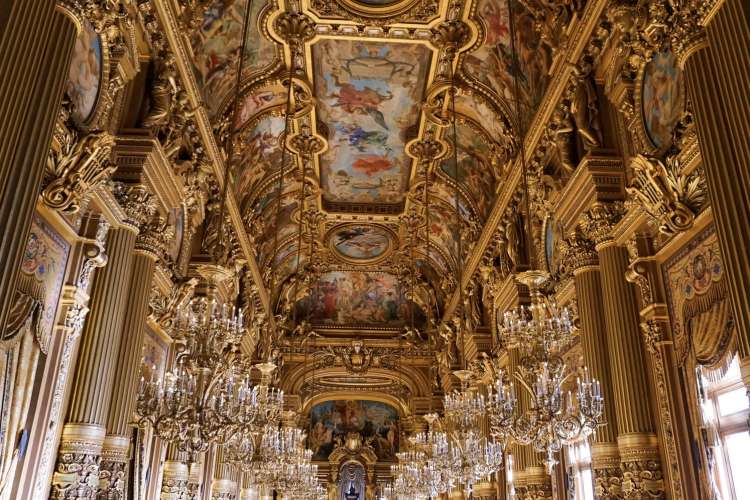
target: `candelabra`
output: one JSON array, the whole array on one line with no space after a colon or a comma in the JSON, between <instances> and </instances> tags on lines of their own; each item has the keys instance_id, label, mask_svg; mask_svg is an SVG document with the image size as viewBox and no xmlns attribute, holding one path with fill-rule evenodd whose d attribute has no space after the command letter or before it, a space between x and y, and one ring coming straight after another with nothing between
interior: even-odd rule
<instances>
[{"instance_id":1,"label":"candelabra","mask_svg":"<svg viewBox=\"0 0 750 500\"><path fill-rule=\"evenodd\" d=\"M519 349L522 357L517 372L508 377L503 371L499 371L490 395L488 406L492 432L498 441L506 443L511 440L526 445L532 445L535 451L545 454L545 464L549 474L557 462L555 455L562 447L588 437L602 423L603 403L599 382L589 377L587 368L583 368L583 379L577 378L575 395L563 389L572 374L567 371L561 353L572 342L574 331L570 313L542 295L540 289L546 275L537 271L530 271L519 276L519 281L527 285L531 292L531 305L506 313L498 327L501 336L509 347ZM519 411L515 385L510 377L514 377L528 395L529 407Z\"/></svg>"}]
</instances>

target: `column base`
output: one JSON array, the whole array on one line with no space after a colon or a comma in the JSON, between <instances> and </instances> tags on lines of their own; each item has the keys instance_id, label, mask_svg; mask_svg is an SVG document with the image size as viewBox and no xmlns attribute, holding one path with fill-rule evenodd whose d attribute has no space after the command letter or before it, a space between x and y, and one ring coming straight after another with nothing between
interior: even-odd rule
<instances>
[{"instance_id":1,"label":"column base","mask_svg":"<svg viewBox=\"0 0 750 500\"><path fill-rule=\"evenodd\" d=\"M69 423L64 426L55 470L52 481L52 487L50 493L50 499L58 500L95 500L100 482L100 464L102 448L107 430L102 426L91 424Z\"/></svg>"},{"instance_id":2,"label":"column base","mask_svg":"<svg viewBox=\"0 0 750 500\"><path fill-rule=\"evenodd\" d=\"M189 471L188 467L185 463L177 461L168 460L164 463L162 484L160 494L160 500L188 500L188 487Z\"/></svg>"},{"instance_id":3,"label":"column base","mask_svg":"<svg viewBox=\"0 0 750 500\"><path fill-rule=\"evenodd\" d=\"M551 500L553 497L551 479L544 467L538 467L527 467L526 472L526 487L527 491L524 498L536 500Z\"/></svg>"},{"instance_id":4,"label":"column base","mask_svg":"<svg viewBox=\"0 0 750 500\"><path fill-rule=\"evenodd\" d=\"M622 490L622 471L619 450L617 443L595 443L591 445L592 466L594 485L594 492L597 499L604 500L612 500L624 498Z\"/></svg>"},{"instance_id":5,"label":"column base","mask_svg":"<svg viewBox=\"0 0 750 500\"><path fill-rule=\"evenodd\" d=\"M642 500L666 499L664 480L656 435L651 434L627 434L618 436L618 446L620 453L622 473L622 491L625 499Z\"/></svg>"},{"instance_id":6,"label":"column base","mask_svg":"<svg viewBox=\"0 0 750 500\"><path fill-rule=\"evenodd\" d=\"M214 479L212 487L212 494L211 496L212 500L236 500L236 484L234 481L227 479Z\"/></svg>"},{"instance_id":7,"label":"column base","mask_svg":"<svg viewBox=\"0 0 750 500\"><path fill-rule=\"evenodd\" d=\"M129 461L130 439L125 436L106 435L102 449L99 480L100 497L115 500L124 499L126 494Z\"/></svg>"}]
</instances>

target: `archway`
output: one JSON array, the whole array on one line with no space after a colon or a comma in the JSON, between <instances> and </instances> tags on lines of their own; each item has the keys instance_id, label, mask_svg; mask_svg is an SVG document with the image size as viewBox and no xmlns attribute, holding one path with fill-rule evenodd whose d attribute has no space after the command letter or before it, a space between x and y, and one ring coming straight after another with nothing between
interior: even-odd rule
<instances>
[{"instance_id":1,"label":"archway","mask_svg":"<svg viewBox=\"0 0 750 500\"><path fill-rule=\"evenodd\" d=\"M365 500L367 483L366 478L366 473L365 468L362 463L354 460L350 460L342 464L339 470L338 493L339 491L338 500Z\"/></svg>"}]
</instances>

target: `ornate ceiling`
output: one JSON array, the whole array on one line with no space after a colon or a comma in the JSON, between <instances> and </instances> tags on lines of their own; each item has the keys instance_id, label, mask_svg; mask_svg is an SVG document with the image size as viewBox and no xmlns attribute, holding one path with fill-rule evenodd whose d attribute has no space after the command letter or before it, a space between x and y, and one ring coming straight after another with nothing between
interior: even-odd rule
<instances>
[{"instance_id":1,"label":"ornate ceiling","mask_svg":"<svg viewBox=\"0 0 750 500\"><path fill-rule=\"evenodd\" d=\"M546 88L550 57L523 2L513 2L518 60L513 61L507 0L450 1L446 0L305 0L300 3L269 0L218 0L210 4L190 41L194 73L220 145L233 136L231 186L267 289L271 292L276 308L333 328L396 328L411 320L415 304L417 321L438 317L456 280L456 206L462 216L463 258L467 257L491 211L515 153L513 125L514 96L520 97L523 123L528 123ZM454 166L449 92L451 75L455 72L457 164ZM237 113L233 114L239 52L242 47L243 21L249 4L249 24L245 38ZM290 73L294 83L290 101L286 95Z\"/></svg>"}]
</instances>

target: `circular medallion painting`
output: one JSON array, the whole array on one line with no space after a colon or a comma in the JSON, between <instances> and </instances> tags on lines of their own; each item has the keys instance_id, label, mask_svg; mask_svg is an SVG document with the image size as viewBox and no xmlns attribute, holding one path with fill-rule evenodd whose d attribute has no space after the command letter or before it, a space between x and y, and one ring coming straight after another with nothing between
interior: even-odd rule
<instances>
[{"instance_id":1,"label":"circular medallion painting","mask_svg":"<svg viewBox=\"0 0 750 500\"><path fill-rule=\"evenodd\" d=\"M66 92L72 106L72 118L79 123L86 123L91 117L95 108L100 88L102 67L102 48L101 39L90 23L85 23L84 28L80 33L76 41L69 71L69 75L66 87Z\"/></svg>"},{"instance_id":2,"label":"circular medallion painting","mask_svg":"<svg viewBox=\"0 0 750 500\"><path fill-rule=\"evenodd\" d=\"M329 239L331 248L346 259L353 261L371 261L383 257L390 248L392 238L389 231L377 225L363 224L350 224L334 228L331 232Z\"/></svg>"},{"instance_id":3,"label":"circular medallion painting","mask_svg":"<svg viewBox=\"0 0 750 500\"><path fill-rule=\"evenodd\" d=\"M684 89L681 72L678 67L676 59L671 51L668 49L655 55L645 68L642 83L642 109L644 125L649 138L657 149L666 149L671 146L673 131L684 110L685 102Z\"/></svg>"}]
</instances>

